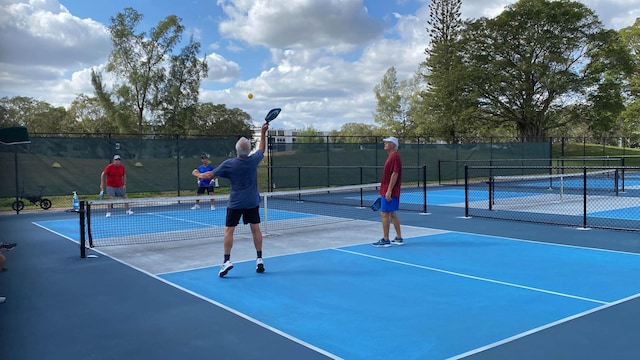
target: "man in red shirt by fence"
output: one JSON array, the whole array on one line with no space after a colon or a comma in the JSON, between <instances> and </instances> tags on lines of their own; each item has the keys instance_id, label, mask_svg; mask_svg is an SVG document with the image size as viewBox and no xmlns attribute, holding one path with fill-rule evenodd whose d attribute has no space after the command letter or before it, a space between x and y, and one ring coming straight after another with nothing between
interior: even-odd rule
<instances>
[{"instance_id":1,"label":"man in red shirt by fence","mask_svg":"<svg viewBox=\"0 0 640 360\"><path fill-rule=\"evenodd\" d=\"M126 173L125 168L122 164L120 155L114 155L113 162L106 166L101 175L100 190L104 192L105 182L106 177L106 192L109 199L117 197L127 198L126 193ZM129 204L125 203L126 215L133 215L133 211L129 209ZM109 203L106 216L110 218L113 205Z\"/></svg>"}]
</instances>

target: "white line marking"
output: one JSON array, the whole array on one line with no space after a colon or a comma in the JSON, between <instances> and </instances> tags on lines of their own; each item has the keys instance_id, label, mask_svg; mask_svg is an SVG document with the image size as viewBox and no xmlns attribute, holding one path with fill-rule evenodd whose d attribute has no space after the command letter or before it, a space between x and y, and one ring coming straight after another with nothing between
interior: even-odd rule
<instances>
[{"instance_id":1,"label":"white line marking","mask_svg":"<svg viewBox=\"0 0 640 360\"><path fill-rule=\"evenodd\" d=\"M447 274L471 279L509 286L553 295L602 304L609 304L609 302L577 296L538 288L512 283L469 275L431 267L409 263L390 259L371 255L347 250L341 249L333 249L335 250L360 256L367 257L383 261L414 267L428 270Z\"/></svg>"},{"instance_id":2,"label":"white line marking","mask_svg":"<svg viewBox=\"0 0 640 360\"><path fill-rule=\"evenodd\" d=\"M188 293L196 297L208 302L262 327L292 341L335 360L343 360L343 358L317 347L280 330L264 323L245 314L223 304L206 297L168 281L147 271L130 264L92 247L91 250L142 273L154 279L162 282L175 288ZM78 243L78 241L51 230L35 222L31 223L35 225L75 243Z\"/></svg>"},{"instance_id":3,"label":"white line marking","mask_svg":"<svg viewBox=\"0 0 640 360\"><path fill-rule=\"evenodd\" d=\"M212 227L219 227L222 225L215 225L207 223L196 221L171 216L163 215L159 213L141 213L143 214L152 216L157 217L169 219L178 221L179 222L192 223L194 224L207 226Z\"/></svg>"},{"instance_id":4,"label":"white line marking","mask_svg":"<svg viewBox=\"0 0 640 360\"><path fill-rule=\"evenodd\" d=\"M602 310L640 297L640 293L639 293L602 306L597 307L556 321L518 334L493 343L475 349L449 358L446 360L455 360L470 356L475 354L510 342L524 337L561 324Z\"/></svg>"}]
</instances>

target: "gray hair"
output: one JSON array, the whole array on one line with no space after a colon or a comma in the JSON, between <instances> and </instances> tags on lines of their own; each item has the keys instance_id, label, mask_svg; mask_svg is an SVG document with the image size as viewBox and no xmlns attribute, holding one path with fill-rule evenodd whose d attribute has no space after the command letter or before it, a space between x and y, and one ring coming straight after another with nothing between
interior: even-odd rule
<instances>
[{"instance_id":1,"label":"gray hair","mask_svg":"<svg viewBox=\"0 0 640 360\"><path fill-rule=\"evenodd\" d=\"M243 157L245 157L249 155L251 151L251 144L250 140L244 137L241 137L237 142L235 147L237 155Z\"/></svg>"}]
</instances>

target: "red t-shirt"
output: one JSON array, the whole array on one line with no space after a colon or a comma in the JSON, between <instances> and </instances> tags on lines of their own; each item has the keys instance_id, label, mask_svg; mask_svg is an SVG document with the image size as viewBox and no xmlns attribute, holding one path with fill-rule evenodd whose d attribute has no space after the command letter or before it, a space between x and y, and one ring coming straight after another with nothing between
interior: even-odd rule
<instances>
[{"instance_id":1,"label":"red t-shirt","mask_svg":"<svg viewBox=\"0 0 640 360\"><path fill-rule=\"evenodd\" d=\"M118 188L124 185L123 181L123 177L125 174L125 168L121 165L117 166L112 163L105 167L104 171L103 171L106 176L106 187L114 187Z\"/></svg>"},{"instance_id":2,"label":"red t-shirt","mask_svg":"<svg viewBox=\"0 0 640 360\"><path fill-rule=\"evenodd\" d=\"M398 174L398 178L397 179L394 187L391 193L391 197L396 198L400 198L400 193L402 174L402 162L399 154L395 151L388 155L388 157L385 163L383 170L380 191L380 196L385 196L390 183L391 176L394 172Z\"/></svg>"}]
</instances>

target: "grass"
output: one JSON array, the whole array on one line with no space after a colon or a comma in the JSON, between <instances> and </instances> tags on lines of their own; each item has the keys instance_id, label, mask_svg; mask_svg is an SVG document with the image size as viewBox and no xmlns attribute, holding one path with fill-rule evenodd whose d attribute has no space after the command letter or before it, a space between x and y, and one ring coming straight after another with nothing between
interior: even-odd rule
<instances>
[{"instance_id":1,"label":"grass","mask_svg":"<svg viewBox=\"0 0 640 360\"><path fill-rule=\"evenodd\" d=\"M49 188L62 188L70 195L58 196L42 196L52 201L51 211L70 209L72 200L71 194L73 190L92 189L78 192L83 200L98 200L97 189L101 170L105 164L89 159L49 158L37 157L23 157L21 178L35 178L44 183L49 184ZM126 163L129 180L137 180L133 183L143 184L148 188L170 188L174 185L165 183L170 174L177 171L171 159L151 159L144 162L144 167L138 167L133 163ZM564 157L608 157L625 156L625 166L640 166L640 149L624 148L594 144L566 143L564 147ZM169 197L178 196L178 191L165 191L153 192L131 191L127 194L131 198L160 197ZM586 163L581 160L566 160L564 166L620 166L620 162L599 161ZM287 156L277 152L278 157L274 161L274 167L290 164L294 165L298 164L300 154ZM190 176L190 171L193 167L193 161L184 160L178 173L187 175L181 178L183 184L191 184L193 180ZM259 189L262 193L269 190L267 180L267 168L265 164L258 169ZM0 198L0 213L15 213L11 206L16 197ZM54 169L55 175L43 176L39 171L44 167L49 167L51 162L58 162L62 168ZM2 185L6 189L13 189L16 185L6 182L14 178L12 169L7 170L11 170L2 177ZM357 151L363 158L358 160L364 165L371 161L373 151ZM559 159L562 154L562 144L552 144L552 158ZM45 211L38 206L25 201L25 212ZM322 163L321 158L328 156L323 152L310 152L306 157L318 157L317 163ZM216 194L224 194L229 192L228 185L221 180L221 187L216 189ZM12 154L0 154L3 162L10 164L14 163ZM180 195L195 195L195 188L180 189ZM439 156L428 156L429 165L432 169ZM348 160L349 156L336 156L343 161ZM373 157L379 160L384 159L382 155ZM68 184L75 184L76 189L72 189ZM160 174L167 174L167 177L156 177ZM225 159L213 159L219 162ZM406 165L412 162L407 159ZM428 171L431 175L436 172ZM88 179L87 173L92 174Z\"/></svg>"}]
</instances>

